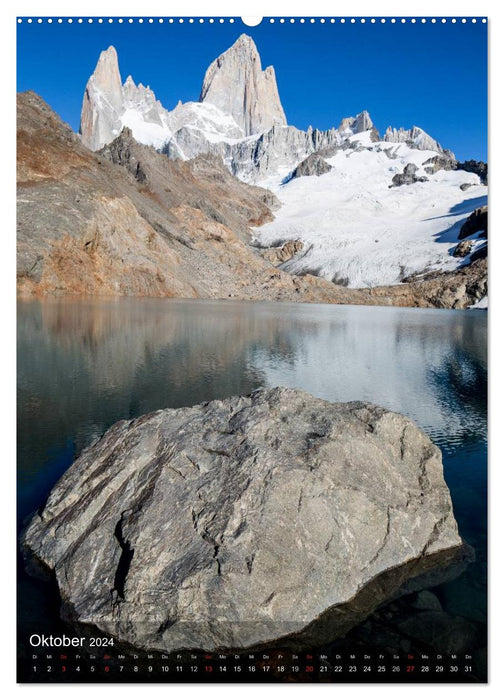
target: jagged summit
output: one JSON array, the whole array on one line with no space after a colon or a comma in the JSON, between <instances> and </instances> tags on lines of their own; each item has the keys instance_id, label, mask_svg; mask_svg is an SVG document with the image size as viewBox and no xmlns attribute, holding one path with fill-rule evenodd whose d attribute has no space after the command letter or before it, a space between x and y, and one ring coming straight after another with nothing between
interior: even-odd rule
<instances>
[{"instance_id":1,"label":"jagged summit","mask_svg":"<svg viewBox=\"0 0 504 700\"><path fill-rule=\"evenodd\" d=\"M402 127L398 129L389 126L386 130L383 141L395 143L406 143L412 147L422 150L427 150L436 151L442 154L449 154L453 155L438 142L418 126L414 126L410 129L406 129Z\"/></svg>"},{"instance_id":2,"label":"jagged summit","mask_svg":"<svg viewBox=\"0 0 504 700\"><path fill-rule=\"evenodd\" d=\"M286 125L286 117L280 101L274 69L271 65L263 71L259 54L254 41L247 34L242 34L230 48L212 62L205 74L200 96L200 102L208 102L216 106L225 113L232 115L238 125L243 129L245 136L263 132L274 125Z\"/></svg>"},{"instance_id":3,"label":"jagged summit","mask_svg":"<svg viewBox=\"0 0 504 700\"><path fill-rule=\"evenodd\" d=\"M130 74L122 85L116 48L112 46L101 53L95 69L88 81L84 95L81 115L80 132L83 144L92 150L98 150L113 140L121 131L124 126L129 126L133 131L135 138L143 143L159 148L171 135L170 114L156 98L149 86L145 87L141 82L137 85Z\"/></svg>"},{"instance_id":4,"label":"jagged summit","mask_svg":"<svg viewBox=\"0 0 504 700\"><path fill-rule=\"evenodd\" d=\"M134 81L130 74L122 84L117 52L113 45L101 53L93 73L87 82L82 105L80 131L83 143L92 150L97 150L113 140L125 125L132 128L135 138L144 143L160 148L182 127L197 129L213 140L220 137L236 139L262 133L275 125L286 125L286 118L279 98L273 66L262 70L260 57L254 41L243 33L234 44L211 64L204 77L199 103L179 103L170 113L157 99L152 89Z\"/></svg>"},{"instance_id":5,"label":"jagged summit","mask_svg":"<svg viewBox=\"0 0 504 700\"><path fill-rule=\"evenodd\" d=\"M109 46L107 50L101 52L99 59L94 72L89 81L88 85L91 83L95 88L101 90L103 94L107 97L113 106L120 107L122 97L121 93L122 89L120 72L119 71L118 56L115 47Z\"/></svg>"},{"instance_id":6,"label":"jagged summit","mask_svg":"<svg viewBox=\"0 0 504 700\"><path fill-rule=\"evenodd\" d=\"M262 68L259 52L252 38L243 33L232 45L212 62L204 76L199 101L179 103L170 111L165 108L148 85L136 83L130 74L122 84L117 53L113 45L101 53L95 69L86 86L82 109L80 132L83 143L92 150L98 150L115 139L125 126L130 128L136 140L164 152L172 158L190 159L200 154L211 154L222 158L231 172L247 182L261 181L273 175L284 177L311 154L322 149L327 153L343 146L344 142L361 134L364 141L377 142L380 138L368 111L364 110L355 116L344 118L338 126L324 132L312 127L304 131L288 125L280 99L273 67ZM428 150L452 157L442 146L419 127L394 129L388 127L384 141L405 145L418 150Z\"/></svg>"},{"instance_id":7,"label":"jagged summit","mask_svg":"<svg viewBox=\"0 0 504 700\"><path fill-rule=\"evenodd\" d=\"M111 127L111 122L116 114L122 107L123 97L121 80L116 49L112 45L106 50L101 52L94 71L87 83L84 94L81 115L80 131L84 144L93 150L99 148L113 138Z\"/></svg>"},{"instance_id":8,"label":"jagged summit","mask_svg":"<svg viewBox=\"0 0 504 700\"><path fill-rule=\"evenodd\" d=\"M364 110L354 117L347 117L342 120L338 128L340 134L348 136L352 134L361 133L373 129L374 126L368 110Z\"/></svg>"}]
</instances>

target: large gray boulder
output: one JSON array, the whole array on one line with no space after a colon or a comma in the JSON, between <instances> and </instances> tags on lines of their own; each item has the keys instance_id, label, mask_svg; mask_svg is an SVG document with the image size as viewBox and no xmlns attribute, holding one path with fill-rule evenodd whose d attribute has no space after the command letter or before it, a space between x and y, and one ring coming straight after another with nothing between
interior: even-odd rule
<instances>
[{"instance_id":1,"label":"large gray boulder","mask_svg":"<svg viewBox=\"0 0 504 700\"><path fill-rule=\"evenodd\" d=\"M314 153L300 163L293 171L290 179L293 179L305 176L312 176L314 175L319 176L331 171L332 168L323 157L315 153Z\"/></svg>"},{"instance_id":2,"label":"large gray boulder","mask_svg":"<svg viewBox=\"0 0 504 700\"><path fill-rule=\"evenodd\" d=\"M457 163L451 156L442 154L437 155L429 158L422 163L424 170L427 174L434 174L441 170L451 171L456 169Z\"/></svg>"},{"instance_id":3,"label":"large gray boulder","mask_svg":"<svg viewBox=\"0 0 504 700\"><path fill-rule=\"evenodd\" d=\"M86 449L55 486L42 513L35 515L24 535L24 547L31 557L54 571L67 618L93 625L137 647L151 650L248 648L310 630L310 639L332 639L363 618L406 579L429 567L429 561L460 548L461 543L443 473L440 450L407 418L367 403L332 404L297 390L278 388L179 409L166 409L112 426L100 440Z\"/></svg>"},{"instance_id":4,"label":"large gray boulder","mask_svg":"<svg viewBox=\"0 0 504 700\"><path fill-rule=\"evenodd\" d=\"M418 182L425 182L429 180L424 176L416 177L416 172L418 171L418 167L413 163L408 163L404 168L402 173L398 173L393 176L392 181L393 185L389 185L389 188L402 186L403 185L409 185L414 184Z\"/></svg>"}]
</instances>

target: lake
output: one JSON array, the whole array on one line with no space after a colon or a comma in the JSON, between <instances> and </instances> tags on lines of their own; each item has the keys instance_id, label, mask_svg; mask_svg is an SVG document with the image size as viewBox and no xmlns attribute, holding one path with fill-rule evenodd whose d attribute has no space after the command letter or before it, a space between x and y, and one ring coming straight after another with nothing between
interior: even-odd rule
<instances>
[{"instance_id":1,"label":"lake","mask_svg":"<svg viewBox=\"0 0 504 700\"><path fill-rule=\"evenodd\" d=\"M487 312L224 301L197 301L153 299L61 300L19 302L18 308L18 524L44 503L50 489L83 448L119 419L130 418L165 407L178 407L279 385L299 388L330 401L366 400L407 415L423 428L442 450L445 474L462 537L475 548L476 560L458 580L438 586L434 591L448 617L462 621L481 641L486 633ZM56 609L43 585L27 577L20 566L20 624L57 615Z\"/></svg>"}]
</instances>

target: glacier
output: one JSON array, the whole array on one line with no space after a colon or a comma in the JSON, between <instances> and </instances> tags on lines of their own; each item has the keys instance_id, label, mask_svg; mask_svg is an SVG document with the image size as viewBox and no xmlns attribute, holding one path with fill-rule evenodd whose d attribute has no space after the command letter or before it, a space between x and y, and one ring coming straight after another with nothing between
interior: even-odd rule
<instances>
[{"instance_id":1,"label":"glacier","mask_svg":"<svg viewBox=\"0 0 504 700\"><path fill-rule=\"evenodd\" d=\"M365 148L341 150L326 160L332 170L320 176L295 178L283 184L270 178L257 183L274 191L282 204L273 221L255 229L255 244L261 247L279 245L289 240L301 240L304 245L303 250L280 267L293 274L312 273L348 287L369 287L401 283L407 276L434 271L455 270L461 262L451 254L458 241L460 227L474 209L486 202L487 187L481 185L479 176L460 170L441 170L427 176L423 164L436 153L414 149L403 143L397 144L390 158L388 142L370 142L369 132L351 138ZM427 181L391 188L393 175L402 171L409 162L418 166L417 174L428 177ZM459 185L470 183L471 187L463 193Z\"/></svg>"},{"instance_id":2,"label":"glacier","mask_svg":"<svg viewBox=\"0 0 504 700\"><path fill-rule=\"evenodd\" d=\"M205 71L199 102L178 103L172 110L165 109L150 87L135 83L131 75L122 83L116 49L111 47L101 53L95 70L85 87L80 130L83 143L95 151L114 140L126 126L138 142L151 146L171 158L189 160L201 154L218 155L237 178L272 190L282 203L273 221L255 229L252 244L259 248L276 247L288 241L301 241L302 249L280 266L287 272L300 275L310 273L349 287L370 287L400 283L409 277L435 271L450 271L470 261L453 256L461 225L474 209L486 203L487 187L477 174L460 169L454 154L416 125L410 129L389 127L381 137L366 110L355 116L343 118L338 126L324 131L310 127L305 131L288 124L278 93L273 67L262 68L259 54L253 40L244 34ZM291 177L296 167L312 154L324 159L330 170L321 174ZM412 172L415 176L397 178L393 187L393 176Z\"/></svg>"}]
</instances>

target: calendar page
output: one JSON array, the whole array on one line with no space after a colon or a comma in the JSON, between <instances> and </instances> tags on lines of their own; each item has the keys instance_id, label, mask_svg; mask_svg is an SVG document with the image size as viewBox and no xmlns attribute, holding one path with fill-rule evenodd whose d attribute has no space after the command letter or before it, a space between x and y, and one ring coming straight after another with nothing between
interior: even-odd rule
<instances>
[{"instance_id":1,"label":"calendar page","mask_svg":"<svg viewBox=\"0 0 504 700\"><path fill-rule=\"evenodd\" d=\"M167 16L24 16L17 18L18 681L22 683L486 683L487 653L487 19L479 16L305 16L259 18Z\"/></svg>"}]
</instances>

